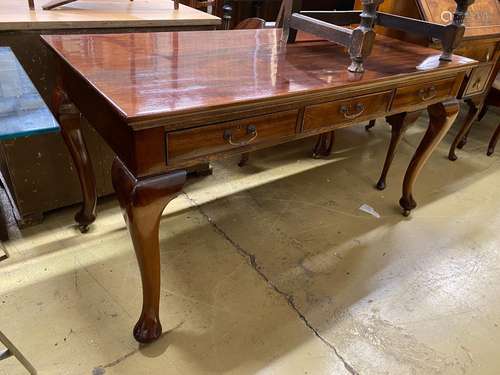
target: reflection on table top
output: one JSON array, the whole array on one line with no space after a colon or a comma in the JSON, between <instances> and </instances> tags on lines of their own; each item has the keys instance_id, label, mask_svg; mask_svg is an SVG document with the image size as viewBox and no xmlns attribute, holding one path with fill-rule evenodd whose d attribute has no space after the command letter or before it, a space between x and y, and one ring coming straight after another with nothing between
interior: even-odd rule
<instances>
[{"instance_id":1,"label":"reflection on table top","mask_svg":"<svg viewBox=\"0 0 500 375\"><path fill-rule=\"evenodd\" d=\"M0 140L4 140L37 134L55 132L59 130L58 124L14 55L10 49L6 47L0 47Z\"/></svg>"},{"instance_id":2,"label":"reflection on table top","mask_svg":"<svg viewBox=\"0 0 500 375\"><path fill-rule=\"evenodd\" d=\"M44 30L57 29L98 28L147 27L186 26L196 26L217 25L221 24L219 18L183 5L176 12L172 0L136 0L132 1L126 0L82 0L48 11L41 9L46 0L35 0L35 10L29 11L28 0L0 0L0 30Z\"/></svg>"},{"instance_id":3,"label":"reflection on table top","mask_svg":"<svg viewBox=\"0 0 500 375\"><path fill-rule=\"evenodd\" d=\"M451 62L439 61L440 51L383 37L378 37L372 54L366 61L364 74L349 73L347 69L350 59L344 48L329 42L296 43L287 46L280 43L281 29L265 29L260 30L247 30L92 35L52 35L43 37L59 55L84 76L115 108L120 114L131 122L144 118L196 111L202 109L296 95L306 92L328 92L348 89L353 90L361 85L376 84L382 85L387 78L405 80L409 77L440 70L463 69L464 65L476 66L476 61L455 55Z\"/></svg>"}]
</instances>

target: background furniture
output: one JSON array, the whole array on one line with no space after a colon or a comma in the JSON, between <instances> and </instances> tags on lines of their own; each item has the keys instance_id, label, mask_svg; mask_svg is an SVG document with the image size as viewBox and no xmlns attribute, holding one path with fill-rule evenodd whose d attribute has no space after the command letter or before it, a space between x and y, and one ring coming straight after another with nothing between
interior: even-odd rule
<instances>
[{"instance_id":1,"label":"background furniture","mask_svg":"<svg viewBox=\"0 0 500 375\"><path fill-rule=\"evenodd\" d=\"M58 131L59 127L52 114L37 91L9 47L0 47L0 142L11 142L17 139L24 139L30 135L43 134L50 134ZM5 217L7 217L0 207L0 240L4 241L8 239L8 232ZM29 168L36 168L39 164L35 156L30 162ZM0 175L0 182L3 186L8 194L7 181ZM40 138L36 137L30 140Z\"/></svg>"},{"instance_id":2,"label":"background furniture","mask_svg":"<svg viewBox=\"0 0 500 375\"><path fill-rule=\"evenodd\" d=\"M121 33L155 31L188 30L200 30L213 29L220 24L220 19L202 12L181 5L178 11L174 11L174 4L168 0L135 0L131 2L124 0L81 0L52 11L45 11L40 8L44 1L38 1L36 10L30 11L26 0L1 0L0 5L0 45L11 47L17 56L46 103L50 103L52 93L55 85L56 69L51 54L40 39L40 35L48 33L60 34L71 33ZM0 142L0 167L19 213L18 218L21 227L41 221L43 212L81 202L81 196L78 179L74 175L74 168L64 143L59 135L45 135L28 140L20 139ZM100 155L93 161L98 197L113 193L109 171L114 155L111 150L90 127L84 125L83 130L87 144L93 155ZM109 53L105 59L113 59L113 54ZM33 160L37 160L37 167L33 168ZM133 69L132 61L129 69Z\"/></svg>"},{"instance_id":3,"label":"background furniture","mask_svg":"<svg viewBox=\"0 0 500 375\"><path fill-rule=\"evenodd\" d=\"M464 22L466 26L465 34L461 43L455 51L456 54L469 57L481 61L480 65L468 74L459 94L459 98L465 101L469 107L468 115L450 149L449 160L457 160L455 150L458 145L462 146L461 141L466 136L482 107L493 81L493 74L500 59L500 2L496 0L476 0L471 6ZM450 23L456 3L452 0L436 1L432 0L385 0L380 7L380 11L422 20L445 24ZM402 119L406 124L399 123L396 127L390 123L392 130L392 138L382 175L377 186L380 190L385 188L385 179L398 144L405 130L417 117L412 115L410 119ZM396 38L436 48L441 48L433 39L420 37L416 34L406 31L377 27L376 32ZM355 9L361 9L361 0L356 0Z\"/></svg>"},{"instance_id":4,"label":"background furniture","mask_svg":"<svg viewBox=\"0 0 500 375\"><path fill-rule=\"evenodd\" d=\"M58 132L59 126L12 52L10 48L0 46L0 140L8 140L35 135ZM0 331L0 342L7 348L0 353L0 361L13 356L23 365L30 374L36 374L36 370L12 342ZM36 165L36 160L31 161ZM1 219L4 214L0 214Z\"/></svg>"},{"instance_id":5,"label":"background furniture","mask_svg":"<svg viewBox=\"0 0 500 375\"><path fill-rule=\"evenodd\" d=\"M192 8L200 10L205 11L210 14L215 14L217 9L221 7L220 4L224 1L222 0L179 0L179 3L183 4Z\"/></svg>"},{"instance_id":6,"label":"background furniture","mask_svg":"<svg viewBox=\"0 0 500 375\"><path fill-rule=\"evenodd\" d=\"M492 88L485 102L485 109L489 106L493 106L500 107L500 76L497 76ZM500 137L500 122L494 133L490 141L487 153L490 157L494 152L498 141ZM480 119L481 120L484 115L484 112Z\"/></svg>"},{"instance_id":7,"label":"background furniture","mask_svg":"<svg viewBox=\"0 0 500 375\"><path fill-rule=\"evenodd\" d=\"M498 73L500 66L499 62L497 64L494 76L497 79L494 79L490 90L488 94L483 103L481 103L481 110L477 116L477 121L481 121L490 106L500 107L500 77ZM488 148L487 155L490 156L493 154L500 134L500 124L490 141ZM473 121L465 134L461 140L456 146L461 149L467 144L468 136L472 129ZM470 108L469 113L469 117L471 111L476 109Z\"/></svg>"},{"instance_id":8,"label":"background furniture","mask_svg":"<svg viewBox=\"0 0 500 375\"><path fill-rule=\"evenodd\" d=\"M482 110L478 116L478 121L481 121L485 115L489 107L500 107L500 74L497 74L490 91L484 102ZM500 136L500 122L489 143L487 154L490 157L494 152ZM467 136L462 143L462 147L466 145L467 140Z\"/></svg>"},{"instance_id":9,"label":"background furniture","mask_svg":"<svg viewBox=\"0 0 500 375\"><path fill-rule=\"evenodd\" d=\"M219 0L216 15L224 19L225 25L224 29L229 29L234 28L245 19L252 18L261 18L268 22L273 22L277 19L282 0L223 0ZM352 10L354 6L354 0L308 0L303 2L303 10Z\"/></svg>"},{"instance_id":10,"label":"background furniture","mask_svg":"<svg viewBox=\"0 0 500 375\"><path fill-rule=\"evenodd\" d=\"M46 43L55 51L60 67L57 94L54 98L54 107L59 115L63 134L79 123L80 110L117 154L112 169L113 183L132 238L142 276L143 294L143 310L133 332L138 342L150 342L159 338L162 331L159 315L160 280L159 223L164 208L181 191L186 179L186 167L211 159L251 151L353 125L385 115L390 116L404 111L428 108L430 116L429 127L406 172L400 204L406 216L417 206L412 192L418 175L458 114L459 106L455 98L466 73L478 63L465 57L451 56L451 62L442 62L431 49L383 37L378 38L364 73L354 77L346 71L350 59L341 46L326 42L283 44L281 29L180 33L158 33L87 36L43 36ZM441 82L433 99L423 102L418 93L427 90L437 82ZM71 154L78 159L88 159L88 151L82 147ZM137 55L141 56L136 70L131 70L123 63L136 60ZM86 169L86 164L77 161L75 165ZM113 59L105 58L112 49ZM224 69L219 69L222 59L225 63ZM362 112L356 109L362 106L366 109ZM81 51L80 45L90 46ZM81 176L92 172L80 171Z\"/></svg>"}]
</instances>

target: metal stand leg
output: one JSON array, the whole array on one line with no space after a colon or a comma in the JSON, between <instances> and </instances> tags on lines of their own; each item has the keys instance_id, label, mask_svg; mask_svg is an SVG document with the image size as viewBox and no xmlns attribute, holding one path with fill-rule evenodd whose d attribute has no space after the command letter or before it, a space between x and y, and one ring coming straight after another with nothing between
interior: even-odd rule
<instances>
[{"instance_id":1,"label":"metal stand leg","mask_svg":"<svg viewBox=\"0 0 500 375\"><path fill-rule=\"evenodd\" d=\"M31 375L36 375L37 371L35 369L31 364L24 356L6 336L0 331L0 342L6 347L6 351L0 352L0 361L8 358L14 356L26 369Z\"/></svg>"}]
</instances>

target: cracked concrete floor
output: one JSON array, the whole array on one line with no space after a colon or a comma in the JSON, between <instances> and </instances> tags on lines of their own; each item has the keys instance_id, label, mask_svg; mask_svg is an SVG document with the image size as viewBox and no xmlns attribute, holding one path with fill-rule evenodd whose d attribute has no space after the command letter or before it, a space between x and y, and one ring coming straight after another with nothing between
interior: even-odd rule
<instances>
[{"instance_id":1,"label":"cracked concrete floor","mask_svg":"<svg viewBox=\"0 0 500 375\"><path fill-rule=\"evenodd\" d=\"M492 111L473 131L465 151L459 151L459 160L453 164L445 158L456 127L439 147L418 182L416 196L419 206L408 220L402 217L397 209L403 172L424 130L424 117L409 131L397 155L384 193L374 189L390 134L382 120L370 134L361 127L339 131L334 153L327 161L307 158L314 140L306 140L252 154L249 166L239 169L234 158L215 163L214 176L189 182L182 195L168 206L161 223L162 276L161 315L165 333L157 343L141 348L131 337L131 329L140 311L140 278L128 234L114 199L105 199L99 203L99 217L91 232L83 236L71 226L74 207L49 214L42 225L22 231L22 237L6 244L12 258L0 263L0 329L17 344L42 374L496 374L500 373L500 304L497 297L500 274L498 187L500 183L500 151L492 159L485 156L486 144L500 116ZM1 375L25 373L13 358L0 363ZM358 209L365 202L381 215L380 220Z\"/></svg>"}]
</instances>

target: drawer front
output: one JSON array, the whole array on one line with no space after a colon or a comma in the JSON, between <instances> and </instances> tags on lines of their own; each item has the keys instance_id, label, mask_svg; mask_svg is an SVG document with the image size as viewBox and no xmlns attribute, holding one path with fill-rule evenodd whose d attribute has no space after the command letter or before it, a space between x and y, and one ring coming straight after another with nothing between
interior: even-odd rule
<instances>
[{"instance_id":1,"label":"drawer front","mask_svg":"<svg viewBox=\"0 0 500 375\"><path fill-rule=\"evenodd\" d=\"M268 115L264 115L246 119L227 122L220 124L190 129L171 132L166 134L167 159L167 163L177 160L193 159L245 147L268 142L273 142L286 137L293 136L296 132L298 110L292 110Z\"/></svg>"},{"instance_id":2,"label":"drawer front","mask_svg":"<svg viewBox=\"0 0 500 375\"><path fill-rule=\"evenodd\" d=\"M491 76L493 70L494 64L488 64L486 65L482 65L474 69L471 74L466 87L464 95L465 97L468 96L481 93L484 91Z\"/></svg>"},{"instance_id":3,"label":"drawer front","mask_svg":"<svg viewBox=\"0 0 500 375\"><path fill-rule=\"evenodd\" d=\"M386 113L392 94L392 90L379 93L373 94L348 99L329 102L309 106L305 108L304 117L304 131L326 127L336 126L341 127L347 123L357 122L374 116L378 114L382 115Z\"/></svg>"},{"instance_id":4,"label":"drawer front","mask_svg":"<svg viewBox=\"0 0 500 375\"><path fill-rule=\"evenodd\" d=\"M435 82L407 86L399 88L396 91L395 97L392 104L391 111L422 104L435 102L450 96L454 88L455 78L449 78L447 79L439 80Z\"/></svg>"}]
</instances>

